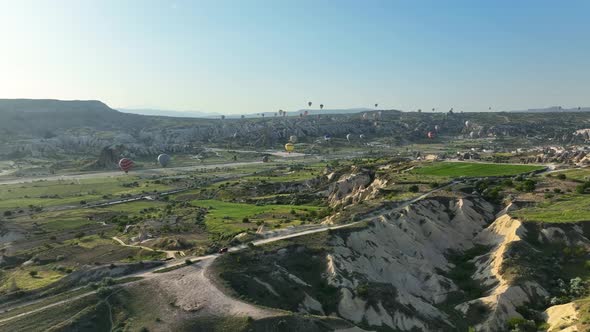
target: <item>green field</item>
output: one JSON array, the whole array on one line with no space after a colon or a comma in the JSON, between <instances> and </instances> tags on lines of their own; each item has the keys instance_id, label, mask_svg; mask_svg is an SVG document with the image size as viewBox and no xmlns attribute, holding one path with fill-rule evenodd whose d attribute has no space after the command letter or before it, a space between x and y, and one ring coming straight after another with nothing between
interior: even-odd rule
<instances>
[{"instance_id":1,"label":"green field","mask_svg":"<svg viewBox=\"0 0 590 332\"><path fill-rule=\"evenodd\" d=\"M446 162L439 162L417 168L412 171L414 174L453 177L461 177L459 176L473 177L506 176L517 175L520 174L541 170L545 167L540 166L528 165L496 164L490 163Z\"/></svg>"},{"instance_id":2,"label":"green field","mask_svg":"<svg viewBox=\"0 0 590 332\"><path fill-rule=\"evenodd\" d=\"M317 211L322 208L316 206L276 205L260 205L225 202L217 200L198 200L192 202L193 205L209 209L205 219L207 230L213 233L233 233L250 228L257 227L256 222L262 221L268 224L286 223L296 224L291 221L300 221L306 217L311 211ZM243 222L243 218L248 218L248 223Z\"/></svg>"},{"instance_id":3,"label":"green field","mask_svg":"<svg viewBox=\"0 0 590 332\"><path fill-rule=\"evenodd\" d=\"M110 177L103 178L76 180L40 181L22 184L6 185L0 186L0 209L25 208L32 205L42 207L61 205L78 204L83 200L88 202L103 199L103 196L114 197L118 197L125 194L138 194L142 192L162 191L167 190L172 188L172 186L161 184L156 184L138 177ZM129 185L137 181L136 185L131 186Z\"/></svg>"},{"instance_id":4,"label":"green field","mask_svg":"<svg viewBox=\"0 0 590 332\"><path fill-rule=\"evenodd\" d=\"M573 196L566 196L562 197L558 200L551 202L547 202L541 203L534 207L526 208L514 212L514 215L524 221L542 222L551 223L562 223L575 222L590 221L590 195L577 195Z\"/></svg>"}]
</instances>

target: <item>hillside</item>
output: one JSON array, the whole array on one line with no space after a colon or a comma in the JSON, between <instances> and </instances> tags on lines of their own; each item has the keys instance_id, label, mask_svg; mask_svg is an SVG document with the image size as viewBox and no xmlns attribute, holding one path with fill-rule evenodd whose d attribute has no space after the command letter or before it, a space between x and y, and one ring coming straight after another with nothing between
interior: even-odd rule
<instances>
[{"instance_id":1,"label":"hillside","mask_svg":"<svg viewBox=\"0 0 590 332\"><path fill-rule=\"evenodd\" d=\"M416 143L443 143L458 138L474 140L480 139L497 140L508 138L517 146L523 142L530 141L536 144L559 144L584 142L584 136L573 134L577 130L590 128L590 118L587 113L492 113L423 113L386 110L347 114L322 114L303 116L209 119L163 117L121 113L98 101L12 100L0 100L0 140L3 144L0 150L0 158L12 158L24 156L56 157L64 153L70 155L78 153L96 155L105 147L122 144L135 155L153 154L158 151L187 152L204 145L247 147L251 149L281 148L291 135L296 135L301 143L315 144L323 141L323 136L327 134L334 138L333 143L346 142L346 135L350 134L356 139L362 134L368 140L383 140L387 143L401 146ZM429 140L427 136L428 131L436 132L435 139Z\"/></svg>"}]
</instances>

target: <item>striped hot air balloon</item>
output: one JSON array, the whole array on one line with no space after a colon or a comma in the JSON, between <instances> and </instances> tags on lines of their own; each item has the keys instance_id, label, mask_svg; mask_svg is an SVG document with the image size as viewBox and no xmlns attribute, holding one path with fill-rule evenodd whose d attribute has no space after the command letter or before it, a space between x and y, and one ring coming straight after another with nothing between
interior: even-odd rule
<instances>
[{"instance_id":1,"label":"striped hot air balloon","mask_svg":"<svg viewBox=\"0 0 590 332\"><path fill-rule=\"evenodd\" d=\"M134 166L134 162L131 159L127 158L122 158L119 162L118 164L120 169L124 171L126 173Z\"/></svg>"}]
</instances>

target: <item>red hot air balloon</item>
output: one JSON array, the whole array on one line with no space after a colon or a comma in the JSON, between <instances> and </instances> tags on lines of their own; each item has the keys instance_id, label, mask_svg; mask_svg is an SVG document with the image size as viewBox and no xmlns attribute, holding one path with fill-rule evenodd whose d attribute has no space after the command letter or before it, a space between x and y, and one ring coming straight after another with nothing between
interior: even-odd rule
<instances>
[{"instance_id":1,"label":"red hot air balloon","mask_svg":"<svg viewBox=\"0 0 590 332\"><path fill-rule=\"evenodd\" d=\"M131 159L127 158L122 158L119 162L118 164L121 170L122 170L126 173L134 166L134 162Z\"/></svg>"},{"instance_id":2,"label":"red hot air balloon","mask_svg":"<svg viewBox=\"0 0 590 332\"><path fill-rule=\"evenodd\" d=\"M433 139L435 135L432 131L429 131L427 134L427 135L429 139Z\"/></svg>"}]
</instances>

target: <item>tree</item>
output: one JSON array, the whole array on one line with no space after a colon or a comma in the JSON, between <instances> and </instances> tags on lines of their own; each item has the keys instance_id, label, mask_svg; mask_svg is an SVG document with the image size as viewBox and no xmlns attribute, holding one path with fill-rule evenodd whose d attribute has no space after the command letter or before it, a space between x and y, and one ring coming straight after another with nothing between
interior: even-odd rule
<instances>
[{"instance_id":1,"label":"tree","mask_svg":"<svg viewBox=\"0 0 590 332\"><path fill-rule=\"evenodd\" d=\"M530 179L526 179L522 184L522 191L527 192L532 192L535 190L536 186L536 182Z\"/></svg>"},{"instance_id":2,"label":"tree","mask_svg":"<svg viewBox=\"0 0 590 332\"><path fill-rule=\"evenodd\" d=\"M411 185L408 189L410 192L415 193L419 191L419 187L416 185Z\"/></svg>"}]
</instances>

